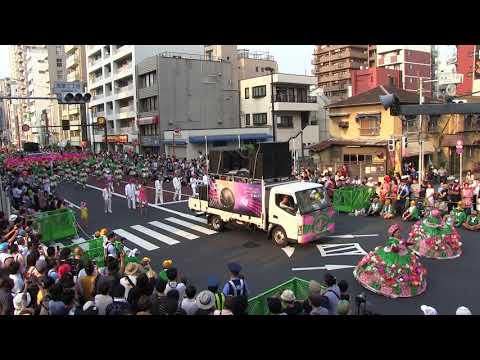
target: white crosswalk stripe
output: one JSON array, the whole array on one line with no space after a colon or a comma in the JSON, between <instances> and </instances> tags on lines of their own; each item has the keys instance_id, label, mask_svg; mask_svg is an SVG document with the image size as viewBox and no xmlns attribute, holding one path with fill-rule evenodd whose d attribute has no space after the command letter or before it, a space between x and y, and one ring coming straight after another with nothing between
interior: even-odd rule
<instances>
[{"instance_id":1,"label":"white crosswalk stripe","mask_svg":"<svg viewBox=\"0 0 480 360\"><path fill-rule=\"evenodd\" d=\"M116 232L115 233L133 243L139 246L148 251L150 251L158 249L159 247L137 236L122 229L117 229L112 231Z\"/></svg>"},{"instance_id":2,"label":"white crosswalk stripe","mask_svg":"<svg viewBox=\"0 0 480 360\"><path fill-rule=\"evenodd\" d=\"M216 233L218 233L217 232L201 226L187 222L187 221L182 220L175 218L171 217L164 220L171 222L172 222L177 224L191 229L208 235L212 235Z\"/></svg>"},{"instance_id":3,"label":"white crosswalk stripe","mask_svg":"<svg viewBox=\"0 0 480 360\"><path fill-rule=\"evenodd\" d=\"M191 240L197 239L199 236L195 235L183 230L174 227L160 222L158 221L151 221L153 222L149 222L149 224L172 233L181 237Z\"/></svg>"},{"instance_id":4,"label":"white crosswalk stripe","mask_svg":"<svg viewBox=\"0 0 480 360\"><path fill-rule=\"evenodd\" d=\"M132 228L155 239L165 243L168 245L174 245L179 243L179 241L164 235L158 232L145 227L141 225L135 225L130 227Z\"/></svg>"}]
</instances>

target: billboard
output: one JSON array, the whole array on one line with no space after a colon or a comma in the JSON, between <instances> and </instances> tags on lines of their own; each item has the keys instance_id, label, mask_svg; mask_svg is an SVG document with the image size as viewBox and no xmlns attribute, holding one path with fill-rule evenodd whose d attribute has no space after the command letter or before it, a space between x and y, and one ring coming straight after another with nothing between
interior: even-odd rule
<instances>
[{"instance_id":1,"label":"billboard","mask_svg":"<svg viewBox=\"0 0 480 360\"><path fill-rule=\"evenodd\" d=\"M475 53L475 57L474 59L475 63L474 70L474 79L476 80L480 80L480 45L476 45Z\"/></svg>"},{"instance_id":2,"label":"billboard","mask_svg":"<svg viewBox=\"0 0 480 360\"><path fill-rule=\"evenodd\" d=\"M215 179L211 179L209 184L208 203L209 207L240 214L248 216L261 217L262 209L262 193L261 184L253 184L221 180Z\"/></svg>"}]
</instances>

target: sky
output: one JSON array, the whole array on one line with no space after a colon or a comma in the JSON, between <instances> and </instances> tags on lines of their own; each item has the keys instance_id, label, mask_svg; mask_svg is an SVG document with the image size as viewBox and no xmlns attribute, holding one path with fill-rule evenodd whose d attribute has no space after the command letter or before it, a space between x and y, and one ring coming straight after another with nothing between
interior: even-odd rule
<instances>
[{"instance_id":1,"label":"sky","mask_svg":"<svg viewBox=\"0 0 480 360\"><path fill-rule=\"evenodd\" d=\"M253 50L267 51L276 59L279 66L279 71L283 73L289 73L303 75L311 75L311 62L314 49L314 45L239 45L238 48L245 48ZM0 79L9 76L9 66L8 45L0 45ZM441 57L443 57L455 50L453 46L442 46L440 49Z\"/></svg>"}]
</instances>

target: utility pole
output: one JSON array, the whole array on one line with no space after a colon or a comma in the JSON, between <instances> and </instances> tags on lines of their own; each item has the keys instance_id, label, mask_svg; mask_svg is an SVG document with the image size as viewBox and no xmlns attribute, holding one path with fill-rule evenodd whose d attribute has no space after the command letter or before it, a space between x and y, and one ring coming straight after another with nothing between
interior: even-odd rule
<instances>
[{"instance_id":1,"label":"utility pole","mask_svg":"<svg viewBox=\"0 0 480 360\"><path fill-rule=\"evenodd\" d=\"M418 139L419 145L419 183L421 183L423 179L423 147L423 136L422 138L423 132L423 116L421 113L419 116L419 141ZM420 83L419 104L422 105L423 103L423 79L424 78L420 77Z\"/></svg>"},{"instance_id":2,"label":"utility pole","mask_svg":"<svg viewBox=\"0 0 480 360\"><path fill-rule=\"evenodd\" d=\"M274 102L274 96L273 83L274 85L273 75L274 69L271 67L266 67L265 70L270 71L271 79L271 104L272 110L271 108L272 118L272 132L273 142L276 142L276 123L275 119Z\"/></svg>"}]
</instances>

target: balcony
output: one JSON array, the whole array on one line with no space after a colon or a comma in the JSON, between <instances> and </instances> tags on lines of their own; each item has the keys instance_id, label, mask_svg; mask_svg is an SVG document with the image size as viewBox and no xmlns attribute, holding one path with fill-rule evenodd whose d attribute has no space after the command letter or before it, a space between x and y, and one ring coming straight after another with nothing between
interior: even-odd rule
<instances>
[{"instance_id":1,"label":"balcony","mask_svg":"<svg viewBox=\"0 0 480 360\"><path fill-rule=\"evenodd\" d=\"M91 88L95 86L96 84L97 86L103 81L103 77L101 76L97 76L99 77L91 78L89 80L89 87Z\"/></svg>"},{"instance_id":2,"label":"balcony","mask_svg":"<svg viewBox=\"0 0 480 360\"><path fill-rule=\"evenodd\" d=\"M110 70L109 72L105 72L104 76L105 80L107 80L111 78L112 74L112 73Z\"/></svg>"},{"instance_id":3,"label":"balcony","mask_svg":"<svg viewBox=\"0 0 480 360\"><path fill-rule=\"evenodd\" d=\"M298 98L294 96L280 96L275 99L274 106L275 111L288 111L286 112L294 111L292 112L299 111L305 111L309 112L314 111L318 111L317 97L305 96L307 97Z\"/></svg>"},{"instance_id":4,"label":"balcony","mask_svg":"<svg viewBox=\"0 0 480 360\"><path fill-rule=\"evenodd\" d=\"M336 84L334 85L328 86L324 86L324 91L336 91L343 90L347 89L347 85L343 84Z\"/></svg>"},{"instance_id":5,"label":"balcony","mask_svg":"<svg viewBox=\"0 0 480 360\"><path fill-rule=\"evenodd\" d=\"M93 96L92 95L92 100L94 101L102 99L104 99L105 96L102 92L101 94L97 94Z\"/></svg>"},{"instance_id":6,"label":"balcony","mask_svg":"<svg viewBox=\"0 0 480 360\"><path fill-rule=\"evenodd\" d=\"M132 93L134 88L133 83L123 87L115 87L115 95L122 97L132 96L133 95Z\"/></svg>"},{"instance_id":7,"label":"balcony","mask_svg":"<svg viewBox=\"0 0 480 360\"><path fill-rule=\"evenodd\" d=\"M116 45L112 46L113 50L112 51L113 59L115 60L120 58L123 56L124 56L132 51L130 45L124 45L119 48L118 49Z\"/></svg>"},{"instance_id":8,"label":"balcony","mask_svg":"<svg viewBox=\"0 0 480 360\"><path fill-rule=\"evenodd\" d=\"M67 74L67 81L70 82L75 81L80 79L80 73L77 71L73 71Z\"/></svg>"},{"instance_id":9,"label":"balcony","mask_svg":"<svg viewBox=\"0 0 480 360\"><path fill-rule=\"evenodd\" d=\"M128 65L125 65L116 69L115 74L115 78L120 78L126 76L131 75L133 66L132 68L132 66L130 62Z\"/></svg>"},{"instance_id":10,"label":"balcony","mask_svg":"<svg viewBox=\"0 0 480 360\"><path fill-rule=\"evenodd\" d=\"M116 113L116 117L117 119L121 119L134 118L136 115L133 104L129 106L123 107L118 108Z\"/></svg>"},{"instance_id":11,"label":"balcony","mask_svg":"<svg viewBox=\"0 0 480 360\"><path fill-rule=\"evenodd\" d=\"M378 128L360 128L359 131L361 136L376 136L380 135L380 129Z\"/></svg>"},{"instance_id":12,"label":"balcony","mask_svg":"<svg viewBox=\"0 0 480 360\"><path fill-rule=\"evenodd\" d=\"M70 68L79 64L79 57L76 53L72 55L67 57L66 60L66 68Z\"/></svg>"},{"instance_id":13,"label":"balcony","mask_svg":"<svg viewBox=\"0 0 480 360\"><path fill-rule=\"evenodd\" d=\"M317 103L317 98L313 96L302 96L300 97L292 95L277 94L275 98L275 102L279 102L298 103Z\"/></svg>"},{"instance_id":14,"label":"balcony","mask_svg":"<svg viewBox=\"0 0 480 360\"><path fill-rule=\"evenodd\" d=\"M322 76L319 78L319 82L325 82L342 80L349 79L351 78L351 74L348 72L344 73L339 73L331 75L326 75Z\"/></svg>"},{"instance_id":15,"label":"balcony","mask_svg":"<svg viewBox=\"0 0 480 360\"><path fill-rule=\"evenodd\" d=\"M89 59L88 63L89 65L89 71L92 71L102 65L102 59L103 58L99 57L94 59Z\"/></svg>"}]
</instances>

